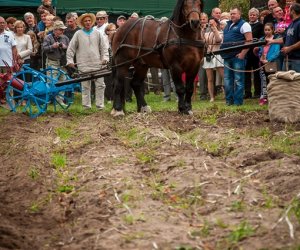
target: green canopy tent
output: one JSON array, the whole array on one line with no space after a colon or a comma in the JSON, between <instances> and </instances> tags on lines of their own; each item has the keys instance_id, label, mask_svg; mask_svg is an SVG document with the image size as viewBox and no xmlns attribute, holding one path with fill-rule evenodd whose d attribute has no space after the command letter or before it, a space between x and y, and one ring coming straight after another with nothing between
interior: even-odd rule
<instances>
[{"instance_id":1,"label":"green canopy tent","mask_svg":"<svg viewBox=\"0 0 300 250\"><path fill-rule=\"evenodd\" d=\"M176 0L148 0L146 1L140 0L89 0L85 1L81 0L58 0L56 8L58 14L63 15L69 12L76 12L80 14L83 13L90 12L95 13L101 10L105 10L111 15L129 15L133 12L137 12L141 16L151 15L158 18L165 16L170 17L176 3ZM205 2L205 11L210 14L212 8L218 6L218 0L210 0Z\"/></svg>"}]
</instances>

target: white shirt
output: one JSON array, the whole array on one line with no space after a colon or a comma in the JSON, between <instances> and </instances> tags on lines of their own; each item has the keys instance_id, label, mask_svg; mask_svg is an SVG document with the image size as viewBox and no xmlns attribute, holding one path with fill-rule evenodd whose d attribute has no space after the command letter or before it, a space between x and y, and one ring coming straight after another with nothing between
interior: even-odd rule
<instances>
[{"instance_id":1,"label":"white shirt","mask_svg":"<svg viewBox=\"0 0 300 250\"><path fill-rule=\"evenodd\" d=\"M252 32L252 30L251 25L247 22L245 22L241 27L240 32L243 34L250 32Z\"/></svg>"},{"instance_id":2,"label":"white shirt","mask_svg":"<svg viewBox=\"0 0 300 250\"><path fill-rule=\"evenodd\" d=\"M94 30L98 30L96 31L100 32L100 34L104 36L105 34L105 29L108 25L108 23L104 23L102 26L98 27L99 26L94 26Z\"/></svg>"},{"instance_id":3,"label":"white shirt","mask_svg":"<svg viewBox=\"0 0 300 250\"><path fill-rule=\"evenodd\" d=\"M243 34L250 32L252 32L252 30L251 25L247 22L246 22L241 26L240 31L240 33ZM230 27L231 30L231 27L235 25L235 23L232 23Z\"/></svg>"},{"instance_id":4,"label":"white shirt","mask_svg":"<svg viewBox=\"0 0 300 250\"><path fill-rule=\"evenodd\" d=\"M18 53L23 60L30 59L30 55L32 51L32 42L30 36L26 34L24 34L21 36L19 36L15 34L15 37L14 35L17 45L16 44L18 52Z\"/></svg>"},{"instance_id":5,"label":"white shirt","mask_svg":"<svg viewBox=\"0 0 300 250\"><path fill-rule=\"evenodd\" d=\"M13 66L13 62L12 47L16 46L16 42L13 35L10 31L5 31L0 34L0 65L1 67L5 66L5 65L2 60L3 60L8 63L9 66Z\"/></svg>"}]
</instances>

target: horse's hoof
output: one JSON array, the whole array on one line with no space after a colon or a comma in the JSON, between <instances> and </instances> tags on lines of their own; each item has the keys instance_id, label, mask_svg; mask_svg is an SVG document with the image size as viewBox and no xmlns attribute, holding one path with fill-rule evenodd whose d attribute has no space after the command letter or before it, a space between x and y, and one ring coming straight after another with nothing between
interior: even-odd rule
<instances>
[{"instance_id":1,"label":"horse's hoof","mask_svg":"<svg viewBox=\"0 0 300 250\"><path fill-rule=\"evenodd\" d=\"M141 107L141 111L139 112L144 113L151 113L152 112L151 107L147 105L148 106L145 106Z\"/></svg>"},{"instance_id":2,"label":"horse's hoof","mask_svg":"<svg viewBox=\"0 0 300 250\"><path fill-rule=\"evenodd\" d=\"M117 111L113 108L110 113L113 117L114 116L116 112Z\"/></svg>"},{"instance_id":3,"label":"horse's hoof","mask_svg":"<svg viewBox=\"0 0 300 250\"><path fill-rule=\"evenodd\" d=\"M179 110L179 114L186 115L193 115L193 111L191 110Z\"/></svg>"},{"instance_id":4,"label":"horse's hoof","mask_svg":"<svg viewBox=\"0 0 300 250\"><path fill-rule=\"evenodd\" d=\"M187 113L189 115L193 115L193 111L192 110L188 110Z\"/></svg>"},{"instance_id":5,"label":"horse's hoof","mask_svg":"<svg viewBox=\"0 0 300 250\"><path fill-rule=\"evenodd\" d=\"M113 117L118 117L125 116L125 114L123 110L122 111L118 111L116 109L113 115Z\"/></svg>"}]
</instances>

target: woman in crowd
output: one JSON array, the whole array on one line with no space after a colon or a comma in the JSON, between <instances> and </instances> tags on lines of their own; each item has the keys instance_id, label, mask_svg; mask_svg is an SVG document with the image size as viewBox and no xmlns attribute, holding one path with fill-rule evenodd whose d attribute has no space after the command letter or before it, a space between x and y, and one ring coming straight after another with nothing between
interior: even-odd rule
<instances>
[{"instance_id":1,"label":"woman in crowd","mask_svg":"<svg viewBox=\"0 0 300 250\"><path fill-rule=\"evenodd\" d=\"M220 75L223 80L224 76L224 69L223 60L220 55L217 55L209 56L209 54L205 57L204 58L204 62L203 67L206 71L206 73L208 81L208 90L210 97L210 102L214 102L215 98L214 87L214 69L216 69ZM207 53L212 53L220 48L220 45L223 39L223 33L220 27L220 23L217 19L213 18L209 18L209 26L210 28L205 32L204 37L207 44L208 44Z\"/></svg>"},{"instance_id":2,"label":"woman in crowd","mask_svg":"<svg viewBox=\"0 0 300 250\"><path fill-rule=\"evenodd\" d=\"M14 35L17 45L16 45L18 52L19 58L22 60L24 64L30 64L30 56L32 52L32 43L29 35L25 34L24 35L25 29L25 24L23 21L17 20L15 23L14 31Z\"/></svg>"}]
</instances>

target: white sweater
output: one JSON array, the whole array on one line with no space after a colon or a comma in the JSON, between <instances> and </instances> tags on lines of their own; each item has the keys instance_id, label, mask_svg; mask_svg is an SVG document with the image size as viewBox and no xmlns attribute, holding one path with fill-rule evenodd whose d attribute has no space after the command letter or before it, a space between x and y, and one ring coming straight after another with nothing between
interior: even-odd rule
<instances>
[{"instance_id":1,"label":"white sweater","mask_svg":"<svg viewBox=\"0 0 300 250\"><path fill-rule=\"evenodd\" d=\"M22 60L30 59L30 55L32 51L33 48L31 39L29 35L25 34L21 35L23 36L19 36L15 34L14 35L17 44L16 46L19 54Z\"/></svg>"},{"instance_id":2,"label":"white sweater","mask_svg":"<svg viewBox=\"0 0 300 250\"><path fill-rule=\"evenodd\" d=\"M69 46L67 50L67 64L74 64L74 58L76 54L76 58L77 64L79 71L84 72L88 72L97 70L101 69L101 61L105 60L108 61L109 57L108 51L109 45L108 40L103 38L103 37L98 31L94 30L89 34L88 34L82 30L78 30L74 35L70 42Z\"/></svg>"}]
</instances>

